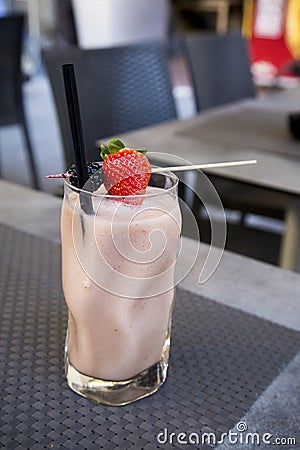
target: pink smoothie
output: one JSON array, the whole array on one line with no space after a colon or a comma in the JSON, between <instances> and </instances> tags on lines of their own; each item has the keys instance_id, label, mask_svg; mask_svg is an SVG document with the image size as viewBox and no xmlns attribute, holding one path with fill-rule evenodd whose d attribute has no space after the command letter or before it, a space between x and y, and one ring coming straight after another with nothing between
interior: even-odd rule
<instances>
[{"instance_id":1,"label":"pink smoothie","mask_svg":"<svg viewBox=\"0 0 300 450\"><path fill-rule=\"evenodd\" d=\"M78 195L69 189L63 203L61 224L63 288L69 311L68 347L68 357L71 363L79 372L99 379L119 381L128 379L156 363L160 360L168 339L170 320L174 298L174 272L181 227L181 218L177 197L161 189L149 187L141 205L129 206L119 201L97 197L93 199L94 215L85 214L80 207Z\"/></svg>"}]
</instances>

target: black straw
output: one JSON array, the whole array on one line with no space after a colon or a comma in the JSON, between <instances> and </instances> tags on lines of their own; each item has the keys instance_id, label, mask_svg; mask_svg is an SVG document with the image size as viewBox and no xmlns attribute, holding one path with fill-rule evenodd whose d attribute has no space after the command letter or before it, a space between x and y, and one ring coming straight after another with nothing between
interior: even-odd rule
<instances>
[{"instance_id":1,"label":"black straw","mask_svg":"<svg viewBox=\"0 0 300 450\"><path fill-rule=\"evenodd\" d=\"M89 178L87 164L87 159L83 135L82 126L76 81L74 66L73 64L62 64L64 84L70 123L75 161L75 166L77 170L77 178L78 188L82 189ZM80 195L80 203L83 211L87 214L93 214L93 209L92 202L89 194L81 192ZM83 235L85 232L83 218L81 216Z\"/></svg>"},{"instance_id":2,"label":"black straw","mask_svg":"<svg viewBox=\"0 0 300 450\"><path fill-rule=\"evenodd\" d=\"M88 179L87 159L83 135L80 111L77 88L75 75L74 64L62 64L64 84L70 123L73 145L75 161L77 172L78 186L81 190Z\"/></svg>"}]
</instances>

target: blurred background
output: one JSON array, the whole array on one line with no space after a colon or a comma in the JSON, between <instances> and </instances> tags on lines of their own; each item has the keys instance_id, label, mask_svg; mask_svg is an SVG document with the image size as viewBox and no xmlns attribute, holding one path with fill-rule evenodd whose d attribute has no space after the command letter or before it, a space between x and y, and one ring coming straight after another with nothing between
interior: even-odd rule
<instances>
[{"instance_id":1,"label":"blurred background","mask_svg":"<svg viewBox=\"0 0 300 450\"><path fill-rule=\"evenodd\" d=\"M61 186L43 178L47 174L64 172L66 168L64 149L55 103L43 58L43 51L51 49L77 48L86 49L107 48L164 39L168 45L168 61L177 116L180 120L192 117L198 112L190 70L177 39L186 34L204 34L211 32L220 35L231 33L242 34L246 40L250 58L255 95L267 95L275 90L292 89L299 84L298 52L300 37L300 5L298 0L261 0L261 17L254 16L255 0L0 0L0 17L21 13L25 19L22 37L21 62L22 80L22 92L24 107L37 173L39 188L54 195L61 195ZM251 214L247 215L247 221L241 225L241 212L229 209L227 217L234 230L228 248L277 265L279 245L284 226L281 219L258 216ZM0 129L0 145L1 177L24 185L33 186L23 137L18 125L4 125ZM245 234L245 226L256 234L255 238L259 244L255 250L245 247L245 235L238 232L242 226ZM285 30L289 42L288 49L283 47L282 40L276 38L276 27ZM269 61L261 60L261 48L267 48ZM288 6L289 12L281 20ZM210 65L209 57L204 63Z\"/></svg>"}]
</instances>

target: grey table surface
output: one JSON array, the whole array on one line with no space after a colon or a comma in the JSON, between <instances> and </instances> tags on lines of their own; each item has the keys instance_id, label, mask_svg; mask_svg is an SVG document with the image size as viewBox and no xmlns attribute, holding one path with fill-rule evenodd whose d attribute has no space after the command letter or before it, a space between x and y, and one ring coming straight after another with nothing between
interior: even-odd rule
<instances>
[{"instance_id":1,"label":"grey table surface","mask_svg":"<svg viewBox=\"0 0 300 450\"><path fill-rule=\"evenodd\" d=\"M225 251L219 265L213 274L205 284L199 284L198 280L200 269L207 253L208 247L202 243L197 260L193 268L180 284L186 291L203 296L207 299L250 314L295 331L300 331L300 275L244 257ZM288 446L278 446L278 448L300 449L300 403L299 399L300 385L300 354L299 352L256 400L241 421L246 423L249 431L261 434L268 433L278 437L297 437L299 443ZM50 241L60 243L59 227L61 200L44 193L39 192L5 181L0 181L0 223L35 236L40 236ZM183 263L189 260L191 253L195 247L195 241L183 237L184 245ZM262 443L258 446L249 444L240 445L235 443L234 448L269 448L269 445ZM228 439L217 448L228 448L232 445ZM193 417L193 409L189 412Z\"/></svg>"}]
</instances>

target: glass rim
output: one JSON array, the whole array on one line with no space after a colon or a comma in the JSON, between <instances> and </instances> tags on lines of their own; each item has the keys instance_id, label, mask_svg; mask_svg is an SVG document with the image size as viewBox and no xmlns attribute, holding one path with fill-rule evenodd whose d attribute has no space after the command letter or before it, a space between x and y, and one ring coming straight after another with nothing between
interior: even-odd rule
<instances>
[{"instance_id":1,"label":"glass rim","mask_svg":"<svg viewBox=\"0 0 300 450\"><path fill-rule=\"evenodd\" d=\"M124 196L113 195L106 193L97 193L96 191L92 192L78 187L71 184L68 178L64 178L64 185L69 188L75 192L79 194L83 194L88 195L99 198L105 198L114 200L115 199L120 200L120 198L128 198L132 199L137 198L143 198L147 197L147 198L164 194L170 192L178 187L179 182L179 178L172 172L168 171L163 171L161 172L156 172L152 175L163 175L173 180L174 184L168 188L161 188L162 192L135 194ZM155 168L159 168L159 166L151 165L151 167ZM97 162L101 165L104 164L101 162ZM161 169L163 170L163 166Z\"/></svg>"}]
</instances>

